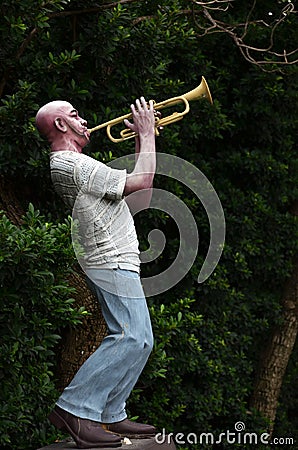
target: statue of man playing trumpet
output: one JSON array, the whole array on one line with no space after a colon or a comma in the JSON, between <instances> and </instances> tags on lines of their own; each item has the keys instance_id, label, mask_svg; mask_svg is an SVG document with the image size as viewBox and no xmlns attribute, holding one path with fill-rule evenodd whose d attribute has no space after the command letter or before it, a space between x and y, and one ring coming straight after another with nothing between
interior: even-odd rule
<instances>
[{"instance_id":1,"label":"statue of man playing trumpet","mask_svg":"<svg viewBox=\"0 0 298 450\"><path fill-rule=\"evenodd\" d=\"M60 396L49 418L55 426L68 432L80 448L120 447L122 435L131 438L154 436L156 430L154 426L133 422L127 418L125 403L140 375L152 350L153 338L151 323L147 306L140 280L140 266L138 242L132 215L125 197L135 192L142 191L141 201L149 205L156 164L155 147L155 114L152 100L148 104L142 96L131 107L132 121L125 119L125 126L136 134L135 141L136 160L134 169L130 174L123 170L113 169L83 153L84 147L89 143L90 135L86 122L72 105L65 101L53 101L41 107L36 116L36 124L39 132L47 138L51 146L50 161L51 177L55 189L68 207L74 208L80 198L78 209L84 220L84 268L90 285L97 295L109 331L97 350L89 357Z\"/></svg>"}]
</instances>

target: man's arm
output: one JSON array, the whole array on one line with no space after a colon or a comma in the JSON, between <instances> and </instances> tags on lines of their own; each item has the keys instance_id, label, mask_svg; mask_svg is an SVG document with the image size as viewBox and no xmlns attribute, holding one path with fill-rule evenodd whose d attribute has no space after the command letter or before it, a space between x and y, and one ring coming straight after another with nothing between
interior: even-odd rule
<instances>
[{"instance_id":1,"label":"man's arm","mask_svg":"<svg viewBox=\"0 0 298 450\"><path fill-rule=\"evenodd\" d=\"M131 105L133 120L133 124L126 120L125 125L138 134L136 141L136 163L133 171L127 175L124 193L126 196L134 192L141 190L148 190L152 187L156 166L155 139L155 119L153 105L152 101L149 102L149 109L143 96L141 99L136 101L136 107Z\"/></svg>"}]
</instances>

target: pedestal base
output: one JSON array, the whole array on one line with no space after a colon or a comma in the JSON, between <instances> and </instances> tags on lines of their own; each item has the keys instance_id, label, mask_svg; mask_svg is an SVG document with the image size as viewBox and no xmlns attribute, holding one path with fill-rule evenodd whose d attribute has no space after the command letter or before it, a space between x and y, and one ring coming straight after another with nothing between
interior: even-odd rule
<instances>
[{"instance_id":1,"label":"pedestal base","mask_svg":"<svg viewBox=\"0 0 298 450\"><path fill-rule=\"evenodd\" d=\"M156 442L155 438L137 439L131 439L122 441L122 446L117 448L117 450L176 450L176 447L174 443L168 436L164 436L165 438L163 443ZM63 440L63 441L51 444L51 445L38 449L39 450L49 450L58 449L62 450L77 449L75 442L71 440ZM104 447L106 448L98 448L98 450L112 450L111 448ZM97 450L93 448L92 450Z\"/></svg>"}]
</instances>

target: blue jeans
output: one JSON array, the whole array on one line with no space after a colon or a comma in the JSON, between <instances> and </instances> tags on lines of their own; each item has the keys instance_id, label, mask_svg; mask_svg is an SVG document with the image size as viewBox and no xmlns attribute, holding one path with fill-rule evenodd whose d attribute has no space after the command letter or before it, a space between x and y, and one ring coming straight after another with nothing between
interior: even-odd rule
<instances>
[{"instance_id":1,"label":"blue jeans","mask_svg":"<svg viewBox=\"0 0 298 450\"><path fill-rule=\"evenodd\" d=\"M87 271L88 279L99 300L109 333L103 340L98 349L83 364L57 401L57 405L75 416L105 423L111 423L120 421L126 418L125 403L140 375L145 365L153 347L153 337L149 313L138 273L120 269L94 269Z\"/></svg>"}]
</instances>

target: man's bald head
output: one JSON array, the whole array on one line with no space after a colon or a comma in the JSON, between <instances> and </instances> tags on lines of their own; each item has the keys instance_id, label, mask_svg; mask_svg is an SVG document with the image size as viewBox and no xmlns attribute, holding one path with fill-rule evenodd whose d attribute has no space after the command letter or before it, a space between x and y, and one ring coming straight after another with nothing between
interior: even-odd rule
<instances>
[{"instance_id":1,"label":"man's bald head","mask_svg":"<svg viewBox=\"0 0 298 450\"><path fill-rule=\"evenodd\" d=\"M41 107L37 113L36 118L36 125L40 133L49 138L53 132L56 132L56 128L55 121L64 115L66 110L73 107L69 102L59 100L54 101L50 102Z\"/></svg>"},{"instance_id":2,"label":"man's bald head","mask_svg":"<svg viewBox=\"0 0 298 450\"><path fill-rule=\"evenodd\" d=\"M40 133L46 137L50 143L52 151L64 149L81 152L83 147L89 142L89 134L87 127L87 122L79 116L78 112L69 102L61 100L56 100L46 104L40 108L36 115L36 126Z\"/></svg>"}]
</instances>

